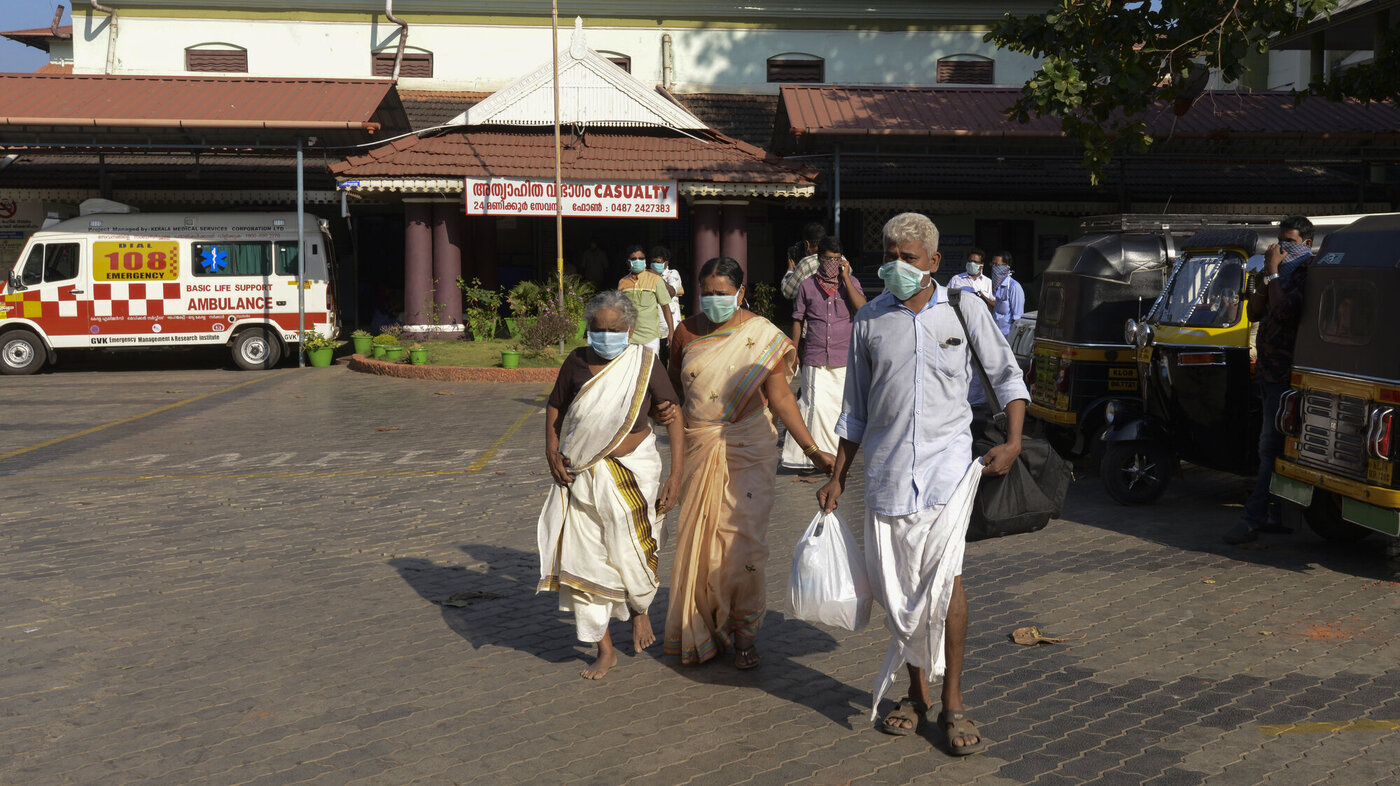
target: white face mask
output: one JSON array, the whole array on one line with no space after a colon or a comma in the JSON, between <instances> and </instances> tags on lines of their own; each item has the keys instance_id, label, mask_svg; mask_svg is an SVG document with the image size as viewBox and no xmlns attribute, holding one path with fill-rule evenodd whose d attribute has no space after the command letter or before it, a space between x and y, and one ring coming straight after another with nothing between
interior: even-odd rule
<instances>
[{"instance_id":1,"label":"white face mask","mask_svg":"<svg viewBox=\"0 0 1400 786\"><path fill-rule=\"evenodd\" d=\"M974 277L981 275L982 267L981 263L973 262L969 262L965 265L966 269L967 275Z\"/></svg>"}]
</instances>

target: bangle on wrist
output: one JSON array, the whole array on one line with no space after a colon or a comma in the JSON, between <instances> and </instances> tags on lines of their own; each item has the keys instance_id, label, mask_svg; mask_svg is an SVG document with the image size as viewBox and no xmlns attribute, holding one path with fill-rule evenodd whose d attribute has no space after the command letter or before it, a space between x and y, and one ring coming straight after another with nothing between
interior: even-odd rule
<instances>
[{"instance_id":1,"label":"bangle on wrist","mask_svg":"<svg viewBox=\"0 0 1400 786\"><path fill-rule=\"evenodd\" d=\"M818 444L814 443L803 449L803 454L810 457L819 452Z\"/></svg>"}]
</instances>

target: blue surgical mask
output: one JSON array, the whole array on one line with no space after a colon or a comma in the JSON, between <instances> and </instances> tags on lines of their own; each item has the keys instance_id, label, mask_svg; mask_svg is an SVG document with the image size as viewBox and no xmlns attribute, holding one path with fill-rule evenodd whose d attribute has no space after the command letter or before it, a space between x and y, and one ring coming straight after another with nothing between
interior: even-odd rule
<instances>
[{"instance_id":1,"label":"blue surgical mask","mask_svg":"<svg viewBox=\"0 0 1400 786\"><path fill-rule=\"evenodd\" d=\"M629 333L624 332L588 331L587 338L590 346L602 359L610 361L622 353L627 347L629 343Z\"/></svg>"},{"instance_id":2,"label":"blue surgical mask","mask_svg":"<svg viewBox=\"0 0 1400 786\"><path fill-rule=\"evenodd\" d=\"M928 274L924 271L902 260L893 260L881 266L878 271L878 275L885 283L887 287L898 300L905 301L932 284L931 277L927 284L923 283L924 279Z\"/></svg>"},{"instance_id":3,"label":"blue surgical mask","mask_svg":"<svg viewBox=\"0 0 1400 786\"><path fill-rule=\"evenodd\" d=\"M729 320L737 310L739 305L739 294L729 295L701 296L701 310L713 324L720 324Z\"/></svg>"},{"instance_id":4,"label":"blue surgical mask","mask_svg":"<svg viewBox=\"0 0 1400 786\"><path fill-rule=\"evenodd\" d=\"M982 270L982 266L980 263L972 262L967 262L965 266L967 275L974 277L979 276Z\"/></svg>"},{"instance_id":5,"label":"blue surgical mask","mask_svg":"<svg viewBox=\"0 0 1400 786\"><path fill-rule=\"evenodd\" d=\"M647 264L645 259L630 259L628 260L631 272L635 273L639 273L645 270Z\"/></svg>"},{"instance_id":6,"label":"blue surgical mask","mask_svg":"<svg viewBox=\"0 0 1400 786\"><path fill-rule=\"evenodd\" d=\"M650 266L651 270L656 273L659 274L663 273L665 269L665 263L661 263L651 263Z\"/></svg>"}]
</instances>

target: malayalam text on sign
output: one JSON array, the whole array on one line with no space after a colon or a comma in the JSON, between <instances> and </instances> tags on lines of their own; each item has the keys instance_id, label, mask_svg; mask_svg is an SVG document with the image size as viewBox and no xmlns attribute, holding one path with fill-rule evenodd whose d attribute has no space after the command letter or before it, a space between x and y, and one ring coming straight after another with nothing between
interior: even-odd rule
<instances>
[{"instance_id":1,"label":"malayalam text on sign","mask_svg":"<svg viewBox=\"0 0 1400 786\"><path fill-rule=\"evenodd\" d=\"M678 218L677 181L605 181L565 180L562 185L562 210L565 217L652 218ZM552 181L511 178L469 178L465 179L465 212L469 215L496 216L553 216L556 208L556 188Z\"/></svg>"}]
</instances>

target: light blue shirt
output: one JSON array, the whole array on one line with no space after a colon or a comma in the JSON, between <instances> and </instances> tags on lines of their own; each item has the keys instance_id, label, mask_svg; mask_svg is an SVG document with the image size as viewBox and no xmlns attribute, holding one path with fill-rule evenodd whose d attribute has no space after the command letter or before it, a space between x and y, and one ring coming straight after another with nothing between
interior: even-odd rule
<instances>
[{"instance_id":1,"label":"light blue shirt","mask_svg":"<svg viewBox=\"0 0 1400 786\"><path fill-rule=\"evenodd\" d=\"M994 319L1004 336L1009 337L1013 324L1023 316L1025 299L1023 287L1015 280L1012 275L1008 275L996 289L993 294L996 301L993 311Z\"/></svg>"},{"instance_id":2,"label":"light blue shirt","mask_svg":"<svg viewBox=\"0 0 1400 786\"><path fill-rule=\"evenodd\" d=\"M972 359L963 330L943 288L939 286L927 305L917 315L887 291L868 303L854 319L842 410L835 428L836 434L866 448L866 505L882 515L903 516L947 502L972 458L971 409L967 401ZM1012 351L983 301L967 295L960 302L970 338L1001 401L1030 400Z\"/></svg>"}]
</instances>

